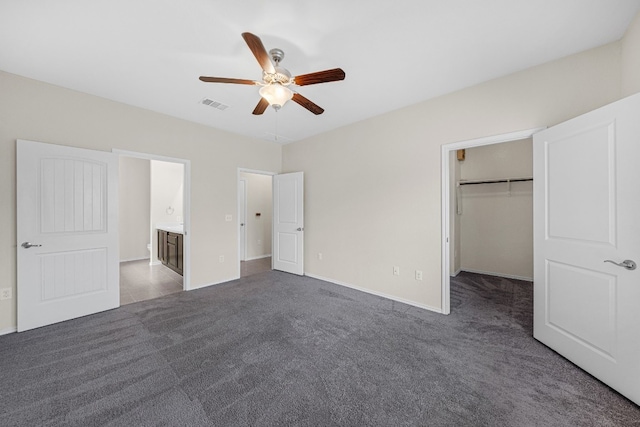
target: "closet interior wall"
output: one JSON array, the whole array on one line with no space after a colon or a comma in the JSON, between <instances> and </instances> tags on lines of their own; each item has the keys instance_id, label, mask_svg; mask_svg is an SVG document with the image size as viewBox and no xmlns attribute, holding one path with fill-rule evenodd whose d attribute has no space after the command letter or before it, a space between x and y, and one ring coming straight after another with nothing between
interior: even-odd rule
<instances>
[{"instance_id":1,"label":"closet interior wall","mask_svg":"<svg viewBox=\"0 0 640 427\"><path fill-rule=\"evenodd\" d=\"M470 185L455 185L455 212L457 212L457 227L454 234L460 238L454 240L454 251L458 253L459 265L454 274L460 271L474 272L532 281L533 272L533 181L528 181L486 183ZM532 139L521 140L466 149L464 160L455 160L457 183L466 181L514 179L532 177L533 170L532 159Z\"/></svg>"}]
</instances>

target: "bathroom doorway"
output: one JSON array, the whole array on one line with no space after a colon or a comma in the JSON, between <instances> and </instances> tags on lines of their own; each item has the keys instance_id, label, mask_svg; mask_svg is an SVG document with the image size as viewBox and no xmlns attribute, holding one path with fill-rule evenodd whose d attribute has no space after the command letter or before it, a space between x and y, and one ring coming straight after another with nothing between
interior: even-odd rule
<instances>
[{"instance_id":1,"label":"bathroom doorway","mask_svg":"<svg viewBox=\"0 0 640 427\"><path fill-rule=\"evenodd\" d=\"M123 305L159 297L189 289L189 235L188 231L189 193L189 161L139 153L119 152L120 156L119 222L120 248L120 304Z\"/></svg>"}]
</instances>

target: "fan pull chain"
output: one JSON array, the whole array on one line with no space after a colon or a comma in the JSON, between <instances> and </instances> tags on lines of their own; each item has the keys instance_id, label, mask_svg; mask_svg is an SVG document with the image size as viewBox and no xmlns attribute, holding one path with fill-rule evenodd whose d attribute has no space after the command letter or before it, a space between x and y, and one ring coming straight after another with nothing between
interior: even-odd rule
<instances>
[{"instance_id":1,"label":"fan pull chain","mask_svg":"<svg viewBox=\"0 0 640 427\"><path fill-rule=\"evenodd\" d=\"M275 141L278 142L278 121L279 123L278 116L278 109L276 109L276 116L275 133Z\"/></svg>"}]
</instances>

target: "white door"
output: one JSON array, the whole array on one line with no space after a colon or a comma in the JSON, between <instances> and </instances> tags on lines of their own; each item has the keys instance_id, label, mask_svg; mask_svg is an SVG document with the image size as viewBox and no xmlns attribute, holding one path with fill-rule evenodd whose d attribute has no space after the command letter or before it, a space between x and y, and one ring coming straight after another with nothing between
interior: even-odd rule
<instances>
[{"instance_id":1,"label":"white door","mask_svg":"<svg viewBox=\"0 0 640 427\"><path fill-rule=\"evenodd\" d=\"M303 256L304 236L303 199L303 172L298 172L286 174L275 175L273 179L273 245L272 268L278 270L300 275L304 274Z\"/></svg>"},{"instance_id":2,"label":"white door","mask_svg":"<svg viewBox=\"0 0 640 427\"><path fill-rule=\"evenodd\" d=\"M118 216L117 196L118 178L118 159L115 154L27 141L17 140L17 322L18 332L118 307L119 303Z\"/></svg>"},{"instance_id":3,"label":"white door","mask_svg":"<svg viewBox=\"0 0 640 427\"><path fill-rule=\"evenodd\" d=\"M239 214L238 214L240 242L239 246L240 250L240 261L246 261L246 230L247 226L246 219L246 207L247 203L246 192L246 180L240 180L238 190L238 208Z\"/></svg>"},{"instance_id":4,"label":"white door","mask_svg":"<svg viewBox=\"0 0 640 427\"><path fill-rule=\"evenodd\" d=\"M640 95L635 95L543 131L534 136L534 337L635 402L640 404L640 269L625 268L605 261L611 260L620 264L626 260L640 261L640 166Z\"/></svg>"}]
</instances>

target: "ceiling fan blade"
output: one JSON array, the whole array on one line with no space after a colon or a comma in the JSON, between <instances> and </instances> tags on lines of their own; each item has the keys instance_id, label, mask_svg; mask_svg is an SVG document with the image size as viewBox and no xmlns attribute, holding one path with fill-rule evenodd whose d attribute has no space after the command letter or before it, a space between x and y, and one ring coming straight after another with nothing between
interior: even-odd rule
<instances>
[{"instance_id":1,"label":"ceiling fan blade","mask_svg":"<svg viewBox=\"0 0 640 427\"><path fill-rule=\"evenodd\" d=\"M344 71L338 68L328 70L311 73L303 75L297 76L294 79L295 84L299 86L330 82L335 81L344 80L346 75Z\"/></svg>"},{"instance_id":2,"label":"ceiling fan blade","mask_svg":"<svg viewBox=\"0 0 640 427\"><path fill-rule=\"evenodd\" d=\"M262 69L267 73L271 74L275 74L275 69L267 52L260 38L252 33L245 32L241 34L243 38L252 52L256 58Z\"/></svg>"},{"instance_id":3,"label":"ceiling fan blade","mask_svg":"<svg viewBox=\"0 0 640 427\"><path fill-rule=\"evenodd\" d=\"M212 77L200 76L199 79L204 82L221 83L243 84L246 85L254 85L258 84L256 81L245 79L226 78L218 77Z\"/></svg>"},{"instance_id":4,"label":"ceiling fan blade","mask_svg":"<svg viewBox=\"0 0 640 427\"><path fill-rule=\"evenodd\" d=\"M320 115L325 111L323 109L308 99L298 93L294 93L292 99L292 100L316 115Z\"/></svg>"},{"instance_id":5,"label":"ceiling fan blade","mask_svg":"<svg viewBox=\"0 0 640 427\"><path fill-rule=\"evenodd\" d=\"M269 105L268 101L265 99L261 97L252 114L257 115L262 115Z\"/></svg>"}]
</instances>

